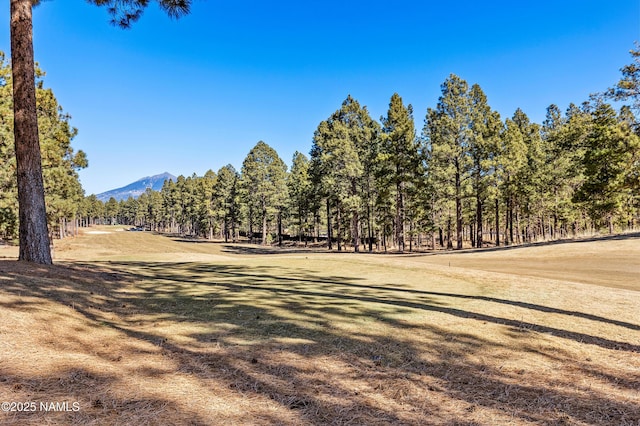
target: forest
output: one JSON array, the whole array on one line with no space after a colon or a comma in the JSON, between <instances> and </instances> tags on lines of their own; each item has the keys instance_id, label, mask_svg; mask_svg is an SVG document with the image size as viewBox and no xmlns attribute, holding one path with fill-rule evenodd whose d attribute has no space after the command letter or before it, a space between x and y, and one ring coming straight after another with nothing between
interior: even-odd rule
<instances>
[{"instance_id":1,"label":"forest","mask_svg":"<svg viewBox=\"0 0 640 426\"><path fill-rule=\"evenodd\" d=\"M249 151L239 171L230 164L201 176L179 176L176 181L166 181L161 191L149 190L137 199L100 201L95 195L84 197L77 171L88 164L85 153L72 150L71 143L76 132L50 89L43 88L43 72L38 70L38 113L49 227L52 236L61 238L81 227L96 224L117 224L141 226L149 230L228 241L248 240L262 244L325 244L329 249L361 251L448 249L495 246L565 238L600 232L611 233L637 228L640 217L640 127L633 111L638 112L640 51L631 51L633 62L622 69L622 79L613 87L563 111L557 105L548 106L543 124L533 123L520 108L506 119L492 109L481 87L452 74L442 84L438 103L416 121L412 106L405 103L397 93L391 97L387 114L376 121L358 101L349 95L338 109L316 127L308 155L296 151L289 166L268 143L260 141ZM17 207L11 112L11 71L3 54L0 66L0 107L3 113L0 128L0 238L10 242L17 237Z\"/></svg>"}]
</instances>

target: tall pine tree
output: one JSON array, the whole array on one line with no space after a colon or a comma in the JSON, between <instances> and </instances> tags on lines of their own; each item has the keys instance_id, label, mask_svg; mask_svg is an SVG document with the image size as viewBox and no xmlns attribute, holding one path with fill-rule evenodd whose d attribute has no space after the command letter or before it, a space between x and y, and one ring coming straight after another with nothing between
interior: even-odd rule
<instances>
[{"instance_id":1,"label":"tall pine tree","mask_svg":"<svg viewBox=\"0 0 640 426\"><path fill-rule=\"evenodd\" d=\"M411 105L404 106L402 98L395 92L390 101L387 116L382 118L382 126L381 161L386 172L389 185L395 189L395 239L399 251L404 251L406 243L407 207L410 202L409 196L417 183L420 164L419 146L416 135L413 117L413 110Z\"/></svg>"},{"instance_id":2,"label":"tall pine tree","mask_svg":"<svg viewBox=\"0 0 640 426\"><path fill-rule=\"evenodd\" d=\"M281 215L287 200L287 191L286 182L287 166L280 158L275 150L264 142L260 140L248 154L243 163L242 170L242 183L247 201L261 221L262 233L262 245L268 245L268 224L275 216L280 223ZM280 238L281 230L279 225L278 233Z\"/></svg>"}]
</instances>

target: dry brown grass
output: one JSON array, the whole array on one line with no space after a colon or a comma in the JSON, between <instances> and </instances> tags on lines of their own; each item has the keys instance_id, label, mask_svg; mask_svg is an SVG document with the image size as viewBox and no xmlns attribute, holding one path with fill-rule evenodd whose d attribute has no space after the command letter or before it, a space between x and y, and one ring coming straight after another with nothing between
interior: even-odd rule
<instances>
[{"instance_id":1,"label":"dry brown grass","mask_svg":"<svg viewBox=\"0 0 640 426\"><path fill-rule=\"evenodd\" d=\"M37 267L9 260L0 260L0 401L79 402L79 412L0 413L1 424L195 424L349 424L518 425L523 424L640 425L640 273L640 239L630 236L619 239L469 254L384 256L265 250L256 247L180 241L147 233L110 232L66 240L56 245L57 266ZM618 272L618 253L624 260Z\"/></svg>"}]
</instances>

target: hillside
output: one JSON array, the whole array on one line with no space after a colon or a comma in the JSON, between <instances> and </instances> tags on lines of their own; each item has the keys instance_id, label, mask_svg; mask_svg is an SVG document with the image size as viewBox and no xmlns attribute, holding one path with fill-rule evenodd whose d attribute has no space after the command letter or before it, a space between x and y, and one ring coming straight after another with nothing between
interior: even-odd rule
<instances>
[{"instance_id":1,"label":"hillside","mask_svg":"<svg viewBox=\"0 0 640 426\"><path fill-rule=\"evenodd\" d=\"M123 187L111 190L96 195L98 199L104 202L108 201L112 197L118 201L127 199L130 197L137 198L149 188L150 188L156 191L160 191L163 185L166 180L176 180L175 176L165 171L164 173L152 176L142 178Z\"/></svg>"}]
</instances>

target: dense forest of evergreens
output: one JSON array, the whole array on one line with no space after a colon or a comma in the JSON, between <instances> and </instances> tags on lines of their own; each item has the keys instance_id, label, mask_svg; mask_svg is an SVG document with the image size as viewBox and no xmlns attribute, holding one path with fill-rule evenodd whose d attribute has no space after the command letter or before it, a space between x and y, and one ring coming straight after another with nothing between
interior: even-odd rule
<instances>
[{"instance_id":1,"label":"dense forest of evergreens","mask_svg":"<svg viewBox=\"0 0 640 426\"><path fill-rule=\"evenodd\" d=\"M398 94L392 95L386 116L377 122L358 101L349 96L338 110L316 127L309 157L296 151L289 169L273 148L261 141L247 154L240 171L229 165L201 176L179 177L176 182L167 181L161 191L149 190L137 199L101 202L94 196L82 198L76 170L87 165L84 153L74 153L69 144L75 133L50 90L37 89L49 222L53 235L64 235L65 221L84 224L106 223L144 226L153 230L234 241L242 236L263 244L280 243L285 239L306 243L320 241L338 249L367 250L480 247L563 238L594 232L613 232L636 228L640 217L640 127L633 113L638 110L639 53L632 50L634 63L622 69L623 77L615 87L580 104L571 104L564 113L555 105L549 106L543 124L533 123L520 108L506 119L491 108L481 88L452 75L442 84L439 102L422 117L422 129L417 129L411 105L405 105ZM7 63L3 60L0 92L2 113L0 185L0 238L15 238L17 226L15 193L11 165L12 152L10 80ZM610 101L632 100L617 111Z\"/></svg>"}]
</instances>

